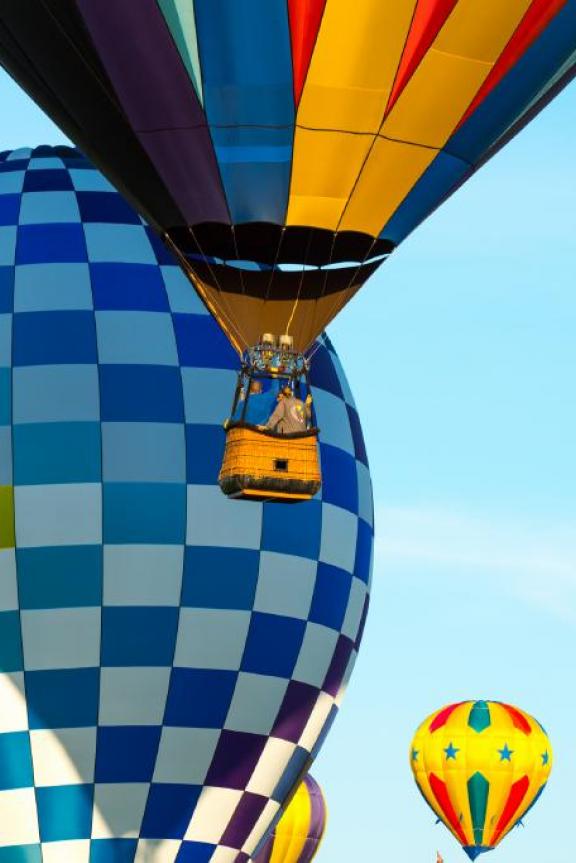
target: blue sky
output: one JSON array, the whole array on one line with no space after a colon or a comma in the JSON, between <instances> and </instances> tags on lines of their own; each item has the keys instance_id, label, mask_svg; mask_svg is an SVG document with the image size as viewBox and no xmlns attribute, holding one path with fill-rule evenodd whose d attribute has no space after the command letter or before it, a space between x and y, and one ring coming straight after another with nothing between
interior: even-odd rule
<instances>
[{"instance_id":1,"label":"blue sky","mask_svg":"<svg viewBox=\"0 0 576 863\"><path fill-rule=\"evenodd\" d=\"M406 241L330 329L348 373L364 425L374 482L377 526L373 603L362 651L343 710L313 771L325 789L332 820L318 863L434 862L437 847L448 862L468 859L426 809L413 785L406 755L413 730L428 713L445 703L466 698L492 698L514 702L538 716L551 734L557 760L549 788L523 829L517 829L491 858L502 863L566 863L573 856L569 828L573 812L576 759L574 660L576 645L576 279L576 168L576 85L569 90ZM0 98L5 118L0 136L0 149L63 141L61 134L4 76L0 76Z\"/></svg>"}]
</instances>

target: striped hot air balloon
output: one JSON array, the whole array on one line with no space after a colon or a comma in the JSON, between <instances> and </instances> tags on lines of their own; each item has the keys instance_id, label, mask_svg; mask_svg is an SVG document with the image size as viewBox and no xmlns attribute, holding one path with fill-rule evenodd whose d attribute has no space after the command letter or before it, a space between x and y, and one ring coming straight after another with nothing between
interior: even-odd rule
<instances>
[{"instance_id":1,"label":"striped hot air balloon","mask_svg":"<svg viewBox=\"0 0 576 863\"><path fill-rule=\"evenodd\" d=\"M410 760L416 782L426 801L455 837L472 860L484 852L494 849L536 802L544 790L552 765L552 748L546 733L537 720L518 708L503 703L488 701L467 701L445 707L429 716L417 730L412 743Z\"/></svg>"},{"instance_id":2,"label":"striped hot air balloon","mask_svg":"<svg viewBox=\"0 0 576 863\"><path fill-rule=\"evenodd\" d=\"M304 350L402 240L555 96L576 72L576 2L568 0L251 0L3 0L0 27L0 63L129 198L175 249L184 268L238 349L254 344L261 333L291 333L296 349Z\"/></svg>"},{"instance_id":3,"label":"striped hot air balloon","mask_svg":"<svg viewBox=\"0 0 576 863\"><path fill-rule=\"evenodd\" d=\"M262 849L254 859L254 863L309 863L315 858L325 832L327 819L326 803L320 787L311 775L307 775L303 781Z\"/></svg>"}]
</instances>

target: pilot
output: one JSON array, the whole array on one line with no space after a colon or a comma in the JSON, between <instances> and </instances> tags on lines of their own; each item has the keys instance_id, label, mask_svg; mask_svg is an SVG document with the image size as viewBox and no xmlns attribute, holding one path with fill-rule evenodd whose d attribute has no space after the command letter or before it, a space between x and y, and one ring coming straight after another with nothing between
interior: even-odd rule
<instances>
[{"instance_id":1,"label":"pilot","mask_svg":"<svg viewBox=\"0 0 576 863\"><path fill-rule=\"evenodd\" d=\"M295 396L290 386L285 386L282 390L281 397L278 402L266 425L269 430L282 434L291 434L306 431L311 415L311 408L312 398L309 393L305 402Z\"/></svg>"},{"instance_id":2,"label":"pilot","mask_svg":"<svg viewBox=\"0 0 576 863\"><path fill-rule=\"evenodd\" d=\"M243 421L249 424L259 426L265 424L273 407L276 395L272 390L263 391L261 380L255 379L251 379L247 397L242 392L233 417L234 421ZM244 417L242 416L244 409L244 403L247 398L246 412Z\"/></svg>"}]
</instances>

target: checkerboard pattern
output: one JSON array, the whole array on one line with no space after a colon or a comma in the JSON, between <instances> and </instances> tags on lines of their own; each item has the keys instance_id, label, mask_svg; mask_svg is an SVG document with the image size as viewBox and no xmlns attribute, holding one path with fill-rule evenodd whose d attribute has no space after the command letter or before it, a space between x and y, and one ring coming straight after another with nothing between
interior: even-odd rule
<instances>
[{"instance_id":1,"label":"checkerboard pattern","mask_svg":"<svg viewBox=\"0 0 576 863\"><path fill-rule=\"evenodd\" d=\"M0 863L125 863L129 861L243 863L259 847L287 797L308 768L334 719L357 653L367 609L373 535L371 484L358 416L337 357L325 336L314 358L313 387L319 421L324 484L321 497L292 506L226 500L216 483L223 446L223 425L234 389L237 357L159 240L100 174L74 149L42 147L0 154Z\"/></svg>"}]
</instances>

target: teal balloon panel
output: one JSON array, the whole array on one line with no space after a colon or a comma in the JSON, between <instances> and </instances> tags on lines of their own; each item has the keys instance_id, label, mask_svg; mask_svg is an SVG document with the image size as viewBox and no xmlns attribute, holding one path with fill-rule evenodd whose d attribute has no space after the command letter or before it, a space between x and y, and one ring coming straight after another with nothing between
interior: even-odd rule
<instances>
[{"instance_id":1,"label":"teal balloon panel","mask_svg":"<svg viewBox=\"0 0 576 863\"><path fill-rule=\"evenodd\" d=\"M242 863L263 844L266 832L313 759L337 711L356 656L367 609L373 535L371 484L358 416L336 354L325 336L317 347L312 382L320 428L324 484L321 497L293 506L227 500L216 486L226 418L235 384L238 357L156 236L84 157L72 149L42 147L0 154L0 863L171 863Z\"/></svg>"}]
</instances>

